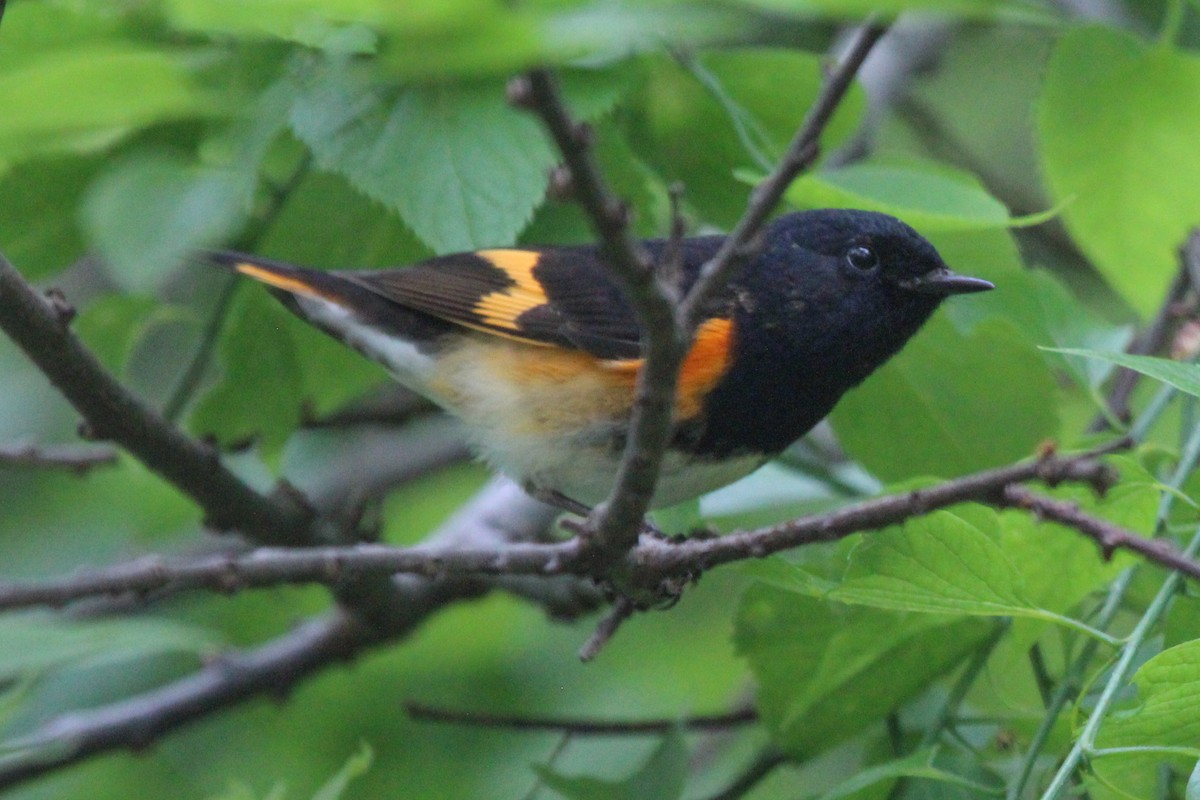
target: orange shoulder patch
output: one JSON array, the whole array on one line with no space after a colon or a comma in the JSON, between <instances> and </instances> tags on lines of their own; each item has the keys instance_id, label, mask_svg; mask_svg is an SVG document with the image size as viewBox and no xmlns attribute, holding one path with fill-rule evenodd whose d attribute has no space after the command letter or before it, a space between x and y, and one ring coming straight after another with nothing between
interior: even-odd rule
<instances>
[{"instance_id":1,"label":"orange shoulder patch","mask_svg":"<svg viewBox=\"0 0 1200 800\"><path fill-rule=\"evenodd\" d=\"M515 283L484 295L477 301L472 310L482 324L515 331L520 330L516 320L524 313L548 302L544 289L533 274L533 270L542 256L538 251L497 249L479 251L475 254L502 271Z\"/></svg>"},{"instance_id":2,"label":"orange shoulder patch","mask_svg":"<svg viewBox=\"0 0 1200 800\"><path fill-rule=\"evenodd\" d=\"M676 411L681 419L688 419L700 413L706 396L716 385L728 370L732 356L734 330L732 319L714 318L706 321L698 328L693 344L681 367L676 405Z\"/></svg>"},{"instance_id":3,"label":"orange shoulder patch","mask_svg":"<svg viewBox=\"0 0 1200 800\"><path fill-rule=\"evenodd\" d=\"M731 319L713 318L706 321L698 328L691 348L681 366L676 395L675 413L679 420L686 420L694 417L702 411L705 398L728 371L732 355L734 327ZM643 363L643 359L627 359L603 362L608 369L624 374L631 389Z\"/></svg>"}]
</instances>

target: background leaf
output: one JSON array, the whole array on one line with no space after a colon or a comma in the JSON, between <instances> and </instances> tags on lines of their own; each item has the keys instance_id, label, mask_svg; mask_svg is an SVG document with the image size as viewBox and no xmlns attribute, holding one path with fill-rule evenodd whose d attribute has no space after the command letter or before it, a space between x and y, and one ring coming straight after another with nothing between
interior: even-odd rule
<instances>
[{"instance_id":1,"label":"background leaf","mask_svg":"<svg viewBox=\"0 0 1200 800\"><path fill-rule=\"evenodd\" d=\"M1060 40L1048 65L1043 94L1039 102L1038 128L1046 177L1057 199L1070 199L1063 216L1074 237L1105 277L1140 313L1147 314L1156 306L1176 268L1175 252L1200 217L1200 160L1162 156L1187 152L1200 125L1200 58L1165 46L1148 46L1123 33L1099 26L1071 30Z\"/></svg>"},{"instance_id":2,"label":"background leaf","mask_svg":"<svg viewBox=\"0 0 1200 800\"><path fill-rule=\"evenodd\" d=\"M555 163L548 143L533 119L506 105L500 84L411 88L394 95L382 94L339 69L322 73L294 105L290 118L296 134L311 148L320 167L342 174L357 188L398 212L407 225L437 253L512 243L544 195L548 170Z\"/></svg>"},{"instance_id":3,"label":"background leaf","mask_svg":"<svg viewBox=\"0 0 1200 800\"><path fill-rule=\"evenodd\" d=\"M100 177L88 192L82 211L83 227L121 285L127 290L147 292L162 285L187 254L205 245L211 245L232 234L244 217L242 178L232 170L198 169L181 160L167 155L152 155L121 163Z\"/></svg>"},{"instance_id":4,"label":"background leaf","mask_svg":"<svg viewBox=\"0 0 1200 800\"><path fill-rule=\"evenodd\" d=\"M954 475L1016 459L1031 453L1037 444L1057 430L1054 380L1043 362L1009 323L999 320L982 321L967 336L960 335L945 321L936 317L900 353L859 388L849 391L832 413L832 422L846 448L874 474L887 481L917 475Z\"/></svg>"}]
</instances>

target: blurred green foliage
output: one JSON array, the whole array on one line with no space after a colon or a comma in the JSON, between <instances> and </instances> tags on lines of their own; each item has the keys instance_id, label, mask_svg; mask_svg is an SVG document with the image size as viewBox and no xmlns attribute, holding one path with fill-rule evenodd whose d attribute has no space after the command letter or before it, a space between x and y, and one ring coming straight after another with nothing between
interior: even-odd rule
<instances>
[{"instance_id":1,"label":"blurred green foliage","mask_svg":"<svg viewBox=\"0 0 1200 800\"><path fill-rule=\"evenodd\" d=\"M319 474L327 452L303 425L385 385L383 372L299 323L260 291L223 290L223 277L190 264L195 249L228 245L321 267L376 267L479 246L580 241L592 235L580 209L546 193L557 154L533 117L505 103L505 80L535 63L557 68L573 113L593 125L597 158L645 236L668 232L668 185L683 182L683 213L693 231L727 230L805 115L842 25L879 10L929 39L887 41L877 56L903 83L880 119L868 114L876 84L853 88L825 134L821 161L786 194L791 207L853 206L892 212L924 231L956 269L996 281L998 292L949 305L899 356L839 405L831 424L849 462L824 471L793 457L721 493L719 526L756 525L835 505L888 485L901 489L1022 458L1047 439L1080 447L1114 360L1196 395L1195 367L1039 349L1119 350L1163 298L1187 230L1200 223L1200 14L1182 0L1046 4L1005 0L720 0L525 0L144 0L122 3L13 0L0 31L0 249L30 280L62 286L80 312L75 330L136 393L161 406L178 397L185 427L233 449L228 461L256 485ZM590 666L574 657L595 621L551 625L538 610L502 594L440 612L408 639L302 682L281 706L254 700L166 737L145 753L106 755L14 791L20 798L488 798L533 796L579 798L710 797L769 745L795 758L745 797L979 798L1012 779L1045 713L1042 669L1059 678L1087 640L1100 597L1134 558L1103 562L1090 542L1021 513L966 506L881 532L709 574L667 613L638 614ZM126 615L18 614L0 620L0 764L26 733L60 713L122 700L187 675L225 648L259 644L329 606L325 590L283 587L232 596L182 595ZM5 579L51 576L148 552L189 552L209 546L191 504L128 457L84 476L0 466L0 571ZM1180 797L1196 750L1199 615L1190 596L1175 605L1099 744L1143 750L1097 757L1085 779L1091 798ZM691 734L592 740L417 723L404 716L404 699L482 711L627 719L724 711L753 693L763 721L714 745ZM1103 500L1075 488L1056 491L1096 514L1149 534L1180 431L1195 425L1194 407L1169 413L1144 449L1117 461L1123 479ZM7 341L0 342L0 444L71 441L76 418L48 384ZM386 540L418 542L484 482L482 467L455 464L391 492L380 510ZM954 712L968 718L936 750L925 740L966 659L993 645ZM1050 731L1025 797L1034 797L1094 700L1085 694ZM1115 620L1120 636L1143 614L1161 576L1143 569ZM1051 224L1013 229L1015 218L1061 208ZM211 344L214 359L186 378L195 353ZM1173 524L1196 523L1195 504L1180 503ZM1105 648L1081 678L1103 681ZM1016 618L998 638L992 617Z\"/></svg>"}]
</instances>

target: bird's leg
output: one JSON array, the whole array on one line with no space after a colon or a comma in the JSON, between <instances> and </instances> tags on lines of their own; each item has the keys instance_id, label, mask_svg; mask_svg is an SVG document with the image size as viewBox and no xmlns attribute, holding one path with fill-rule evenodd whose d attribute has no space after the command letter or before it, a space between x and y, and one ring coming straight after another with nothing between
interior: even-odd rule
<instances>
[{"instance_id":1,"label":"bird's leg","mask_svg":"<svg viewBox=\"0 0 1200 800\"><path fill-rule=\"evenodd\" d=\"M550 506L575 515L586 518L591 513L592 508L557 491L531 483L524 483L522 487L526 493L535 499Z\"/></svg>"},{"instance_id":2,"label":"bird's leg","mask_svg":"<svg viewBox=\"0 0 1200 800\"><path fill-rule=\"evenodd\" d=\"M533 498L548 505L586 519L592 511L591 507L568 496L558 491L527 482L521 487ZM647 520L643 518L641 532L662 539L669 539L662 531Z\"/></svg>"}]
</instances>

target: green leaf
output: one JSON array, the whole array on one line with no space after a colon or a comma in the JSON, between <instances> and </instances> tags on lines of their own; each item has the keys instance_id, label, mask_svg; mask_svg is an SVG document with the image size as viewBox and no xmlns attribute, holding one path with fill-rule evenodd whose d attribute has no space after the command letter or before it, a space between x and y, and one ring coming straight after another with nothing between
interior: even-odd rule
<instances>
[{"instance_id":1,"label":"green leaf","mask_svg":"<svg viewBox=\"0 0 1200 800\"><path fill-rule=\"evenodd\" d=\"M803 176L785 194L787 201L801 208L857 208L890 214L923 231L952 230L975 230L1007 227L1015 223L1002 203L993 198L972 175L937 164L927 163L895 164L860 162L845 167L823 170Z\"/></svg>"},{"instance_id":2,"label":"green leaf","mask_svg":"<svg viewBox=\"0 0 1200 800\"><path fill-rule=\"evenodd\" d=\"M809 757L836 744L886 715L925 688L932 679L950 669L988 634L990 626L981 620L952 618L929 614L910 614L831 602L773 586L756 585L744 593L736 621L735 642L739 653L748 659L759 685L758 706L777 743L789 752Z\"/></svg>"},{"instance_id":3,"label":"green leaf","mask_svg":"<svg viewBox=\"0 0 1200 800\"><path fill-rule=\"evenodd\" d=\"M333 67L315 76L292 109L290 120L296 135L312 149L319 167L343 175L358 189L393 209L437 253L512 243L544 196L547 172L556 159L536 121L506 104L503 86L498 83L411 88L397 94L380 91L343 68Z\"/></svg>"},{"instance_id":4,"label":"green leaf","mask_svg":"<svg viewBox=\"0 0 1200 800\"><path fill-rule=\"evenodd\" d=\"M1139 668L1131 680L1137 687L1137 706L1131 710L1112 713L1101 728L1097 741L1098 747L1139 747L1182 748L1184 752L1190 752L1193 759L1200 755L1200 670L1200 640L1194 640L1168 649L1156 655Z\"/></svg>"},{"instance_id":5,"label":"green leaf","mask_svg":"<svg viewBox=\"0 0 1200 800\"><path fill-rule=\"evenodd\" d=\"M1022 269L993 279L1002 290L978 295L969 302L952 304L946 311L959 328L967 323L969 327L991 317L1004 317L1022 331L1032 344L1039 345L1053 365L1071 374L1081 386L1092 389L1099 387L1111 372L1112 366L1098 361L1063 357L1060 351L1048 347L1077 347L1085 344L1089 349L1106 350L1121 349L1129 340L1133 327L1109 323L1074 298L1060 281L1048 271ZM971 263L974 271L974 261L960 259L948 263Z\"/></svg>"},{"instance_id":6,"label":"green leaf","mask_svg":"<svg viewBox=\"0 0 1200 800\"><path fill-rule=\"evenodd\" d=\"M88 190L82 209L83 227L121 285L129 291L149 292L160 286L187 254L207 245L212 245L233 232L244 218L244 174L231 170L197 168L177 158L164 155L147 155L124 161L100 177Z\"/></svg>"},{"instance_id":7,"label":"green leaf","mask_svg":"<svg viewBox=\"0 0 1200 800\"><path fill-rule=\"evenodd\" d=\"M310 266L347 269L397 266L430 257L431 253L401 221L395 214L356 190L341 176L320 172L311 172L290 192L278 214L263 235L258 251L273 258ZM345 234L352 229L355 235Z\"/></svg>"},{"instance_id":8,"label":"green leaf","mask_svg":"<svg viewBox=\"0 0 1200 800\"><path fill-rule=\"evenodd\" d=\"M264 291L250 291L248 287L240 292L230 313L228 328L218 344L223 377L197 405L190 417L190 428L199 435L213 435L224 445L242 444L257 438L261 446L268 454L277 451L300 421L300 407L303 396L303 378L289 327L299 323Z\"/></svg>"},{"instance_id":9,"label":"green leaf","mask_svg":"<svg viewBox=\"0 0 1200 800\"><path fill-rule=\"evenodd\" d=\"M644 800L648 798L670 800L682 796L688 767L688 755L681 730L675 727L666 735L640 768L626 779L616 781L584 776L563 776L547 765L534 765L533 769L545 785L569 800Z\"/></svg>"},{"instance_id":10,"label":"green leaf","mask_svg":"<svg viewBox=\"0 0 1200 800\"><path fill-rule=\"evenodd\" d=\"M902 526L865 536L851 554L850 564L840 585L829 594L830 598L842 602L929 613L964 614L997 616L1029 613L1035 609L1023 598L1021 577L998 544L979 529L953 512L941 511L911 519Z\"/></svg>"},{"instance_id":11,"label":"green leaf","mask_svg":"<svg viewBox=\"0 0 1200 800\"><path fill-rule=\"evenodd\" d=\"M996 787L977 783L935 766L934 762L939 750L935 747L917 751L908 756L871 767L865 769L819 796L818 800L842 800L882 781L892 781L899 778L919 778L978 790L991 793Z\"/></svg>"},{"instance_id":12,"label":"green leaf","mask_svg":"<svg viewBox=\"0 0 1200 800\"><path fill-rule=\"evenodd\" d=\"M749 48L700 53L690 70L665 56L650 61L638 113L640 131L630 139L664 178L685 183L684 201L697 209L710 221L727 228L743 211L751 188L735 177L735 169L749 167L761 172L765 161L774 161L784 150L822 84L822 60L818 56L793 50ZM835 113L822 141L827 151L835 148L855 132L865 106L864 95L855 85ZM786 76L788 92L779 92L780 76Z\"/></svg>"},{"instance_id":13,"label":"green leaf","mask_svg":"<svg viewBox=\"0 0 1200 800\"><path fill-rule=\"evenodd\" d=\"M336 774L329 779L313 796L311 800L341 800L346 789L353 780L365 774L370 768L374 759L374 754L372 749L367 743L363 742L356 753L351 756Z\"/></svg>"},{"instance_id":14,"label":"green leaf","mask_svg":"<svg viewBox=\"0 0 1200 800\"><path fill-rule=\"evenodd\" d=\"M848 452L878 477L891 482L915 475L951 476L1015 460L1031 453L1037 444L1057 431L1056 388L1052 374L1037 352L1008 321L997 319L982 320L969 334L959 335L946 320L936 317L900 353L860 387L847 393L832 414L832 422Z\"/></svg>"},{"instance_id":15,"label":"green leaf","mask_svg":"<svg viewBox=\"0 0 1200 800\"><path fill-rule=\"evenodd\" d=\"M1177 267L1176 250L1200 217L1200 160L1183 156L1193 151L1200 122L1200 58L1165 46L1150 46L1110 27L1087 27L1069 31L1058 43L1048 64L1038 111L1038 129L1045 175L1057 199L1070 200L1063 217L1076 243L1093 260L1108 282L1142 313L1155 309Z\"/></svg>"},{"instance_id":16,"label":"green leaf","mask_svg":"<svg viewBox=\"0 0 1200 800\"><path fill-rule=\"evenodd\" d=\"M6 256L28 278L37 279L64 269L81 257L86 249L77 224L77 209L82 193L95 174L101 162L95 159L66 157L51 159L38 159L20 164L0 177L0 239Z\"/></svg>"},{"instance_id":17,"label":"green leaf","mask_svg":"<svg viewBox=\"0 0 1200 800\"><path fill-rule=\"evenodd\" d=\"M194 86L180 56L139 46L117 45L82 46L42 55L0 73L0 106L6 110L0 117L0 161L51 151L95 149L131 130L154 123L211 113L213 102Z\"/></svg>"},{"instance_id":18,"label":"green leaf","mask_svg":"<svg viewBox=\"0 0 1200 800\"><path fill-rule=\"evenodd\" d=\"M1134 355L1116 352L1102 352L1093 350L1069 348L1043 348L1051 352L1103 361L1125 367L1151 378L1162 382L1192 396L1200 397L1200 365L1149 356Z\"/></svg>"},{"instance_id":19,"label":"green leaf","mask_svg":"<svg viewBox=\"0 0 1200 800\"><path fill-rule=\"evenodd\" d=\"M119 375L133 349L152 316L163 307L161 303L149 297L113 294L100 297L90 302L73 322L76 332L97 358L112 372Z\"/></svg>"},{"instance_id":20,"label":"green leaf","mask_svg":"<svg viewBox=\"0 0 1200 800\"><path fill-rule=\"evenodd\" d=\"M199 653L212 649L219 642L211 633L195 627L152 617L94 619L75 621L40 613L25 613L0 618L0 680L11 680L27 674L65 665L96 664L128 660L155 654L176 652Z\"/></svg>"}]
</instances>

